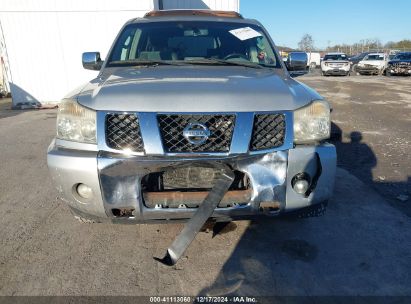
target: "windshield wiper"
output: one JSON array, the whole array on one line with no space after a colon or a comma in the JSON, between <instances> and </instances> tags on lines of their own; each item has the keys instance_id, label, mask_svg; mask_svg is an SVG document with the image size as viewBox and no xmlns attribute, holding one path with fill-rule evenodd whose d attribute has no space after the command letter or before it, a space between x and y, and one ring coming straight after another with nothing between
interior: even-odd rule
<instances>
[{"instance_id":1,"label":"windshield wiper","mask_svg":"<svg viewBox=\"0 0 411 304\"><path fill-rule=\"evenodd\" d=\"M156 60L126 60L124 61L113 61L109 63L109 66L152 66L167 65L171 65L175 66L184 65L183 63L179 62L172 61Z\"/></svg>"},{"instance_id":2,"label":"windshield wiper","mask_svg":"<svg viewBox=\"0 0 411 304\"><path fill-rule=\"evenodd\" d=\"M203 58L205 59L191 60L185 60L184 63L191 64L211 64L224 65L241 66L246 67L259 69L263 69L265 67L256 63L248 62L246 62L232 61L220 59L210 58Z\"/></svg>"}]
</instances>

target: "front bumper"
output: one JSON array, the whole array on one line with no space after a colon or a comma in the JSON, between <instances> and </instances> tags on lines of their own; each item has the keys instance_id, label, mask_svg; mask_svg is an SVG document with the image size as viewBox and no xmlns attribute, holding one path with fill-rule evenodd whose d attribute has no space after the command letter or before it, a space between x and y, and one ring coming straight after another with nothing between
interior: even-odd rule
<instances>
[{"instance_id":1,"label":"front bumper","mask_svg":"<svg viewBox=\"0 0 411 304\"><path fill-rule=\"evenodd\" d=\"M349 74L350 68L334 68L326 67L328 68L323 68L322 71L324 75L330 75L341 76L345 76Z\"/></svg>"},{"instance_id":2,"label":"front bumper","mask_svg":"<svg viewBox=\"0 0 411 304\"><path fill-rule=\"evenodd\" d=\"M411 66L388 66L387 69L388 72L394 75L402 75L406 76L411 75Z\"/></svg>"},{"instance_id":3,"label":"front bumper","mask_svg":"<svg viewBox=\"0 0 411 304\"><path fill-rule=\"evenodd\" d=\"M191 158L173 157L156 157L130 156L114 153L91 151L82 151L59 148L54 141L49 148L47 159L50 172L54 183L62 200L81 213L93 217L125 223L136 223L181 220L187 220L196 212L197 208L148 208L144 202L141 184L142 178L149 173L160 172L171 167L225 164L236 170L247 174L250 180L251 194L249 201L231 207L215 209L212 217L220 220L239 219L262 214L275 215L296 210L326 201L332 196L336 166L336 153L334 145L326 144L315 146L298 146L293 149L260 155L243 155L228 157L195 157ZM311 192L306 196L295 192L292 187L292 180L295 175L304 172L308 173L313 179ZM88 199L83 199L76 194L76 186L81 183L86 184L92 189L93 197ZM132 215L120 216L112 211L121 209L133 210ZM279 206L276 210L264 208L268 206Z\"/></svg>"},{"instance_id":4,"label":"front bumper","mask_svg":"<svg viewBox=\"0 0 411 304\"><path fill-rule=\"evenodd\" d=\"M369 67L363 66L357 66L355 71L361 74L379 74L383 69L383 67L379 67L373 66L374 67L367 66Z\"/></svg>"}]
</instances>

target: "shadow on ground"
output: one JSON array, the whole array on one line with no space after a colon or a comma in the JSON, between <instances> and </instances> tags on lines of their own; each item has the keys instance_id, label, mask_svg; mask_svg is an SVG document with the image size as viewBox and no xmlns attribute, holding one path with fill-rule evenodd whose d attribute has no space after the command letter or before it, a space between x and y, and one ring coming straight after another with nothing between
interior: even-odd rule
<instances>
[{"instance_id":1,"label":"shadow on ground","mask_svg":"<svg viewBox=\"0 0 411 304\"><path fill-rule=\"evenodd\" d=\"M212 285L202 290L199 295L216 296L228 295L251 296L305 296L309 295L330 296L336 295L353 296L411 296L411 257L409 240L411 233L409 217L394 209L383 199L357 178L342 169L338 169L336 191L325 216L316 218L294 220L288 219L262 219L257 222L251 222ZM337 147L339 164L354 174L359 170L363 179L372 182L372 169L378 161L371 148L362 141L361 132L351 132L351 142L342 143L338 126L332 126L335 132L333 140Z\"/></svg>"},{"instance_id":2,"label":"shadow on ground","mask_svg":"<svg viewBox=\"0 0 411 304\"><path fill-rule=\"evenodd\" d=\"M410 201L411 189L411 178L409 175L407 181L401 182L394 182L376 179L373 175L373 170L377 165L377 158L371 147L364 142L363 139L362 133L357 131L352 132L348 135L344 135L341 129L338 125L332 123L332 143L336 146L338 157L338 166L348 171L366 184L372 187L380 193L384 193L384 197L397 197L399 193L405 193L401 196L398 197L403 200L389 201L393 207L397 208L411 217L411 206L406 203Z\"/></svg>"}]
</instances>

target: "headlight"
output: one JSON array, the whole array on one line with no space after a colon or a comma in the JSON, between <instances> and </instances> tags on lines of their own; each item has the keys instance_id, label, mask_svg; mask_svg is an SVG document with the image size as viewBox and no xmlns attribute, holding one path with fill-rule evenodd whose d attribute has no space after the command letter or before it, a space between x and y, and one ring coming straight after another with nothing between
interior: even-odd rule
<instances>
[{"instance_id":1,"label":"headlight","mask_svg":"<svg viewBox=\"0 0 411 304\"><path fill-rule=\"evenodd\" d=\"M294 142L298 144L311 143L326 139L330 137L330 130L331 126L330 121L330 107L327 101L321 100L317 100L319 101L314 101L309 105L299 109L294 112Z\"/></svg>"},{"instance_id":2,"label":"headlight","mask_svg":"<svg viewBox=\"0 0 411 304\"><path fill-rule=\"evenodd\" d=\"M57 118L57 138L71 141L96 144L96 112L79 105L76 101L63 101L59 106Z\"/></svg>"}]
</instances>

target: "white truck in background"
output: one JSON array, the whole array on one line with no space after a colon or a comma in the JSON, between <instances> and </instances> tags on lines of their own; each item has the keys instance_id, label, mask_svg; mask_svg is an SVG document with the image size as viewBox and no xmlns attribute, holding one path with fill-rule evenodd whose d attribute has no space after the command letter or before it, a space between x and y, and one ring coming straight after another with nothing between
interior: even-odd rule
<instances>
[{"instance_id":1,"label":"white truck in background","mask_svg":"<svg viewBox=\"0 0 411 304\"><path fill-rule=\"evenodd\" d=\"M308 59L307 64L307 65L310 69L314 69L318 67L320 67L321 63L321 57L320 53L316 52L307 52Z\"/></svg>"}]
</instances>

